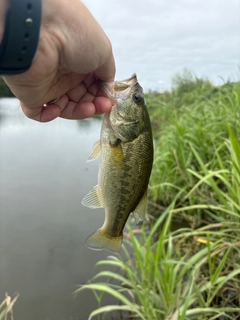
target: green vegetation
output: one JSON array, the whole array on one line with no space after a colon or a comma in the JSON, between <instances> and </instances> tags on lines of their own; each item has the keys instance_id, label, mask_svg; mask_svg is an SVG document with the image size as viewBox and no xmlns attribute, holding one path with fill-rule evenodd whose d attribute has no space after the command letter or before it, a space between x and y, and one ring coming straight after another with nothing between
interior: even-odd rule
<instances>
[{"instance_id":1,"label":"green vegetation","mask_svg":"<svg viewBox=\"0 0 240 320\"><path fill-rule=\"evenodd\" d=\"M7 97L14 97L13 93L11 91L3 80L1 76L0 78L0 98Z\"/></svg>"},{"instance_id":2,"label":"green vegetation","mask_svg":"<svg viewBox=\"0 0 240 320\"><path fill-rule=\"evenodd\" d=\"M98 262L98 266L102 268L97 275L86 284L80 287L77 292L89 289L93 290L100 307L91 313L89 320L100 314L119 310L119 319L145 319L169 320L198 319L202 320L213 319L240 319L240 147L240 83L227 83L216 88L207 80L197 78L187 71L174 78L172 92L152 93L146 96L153 125L155 149L155 158L149 193L150 200L149 211L152 219L143 225L140 234L128 224L128 236L123 248L124 253L117 256L110 256L107 260ZM101 306L103 293L108 293L119 300L119 305ZM177 228L173 227L177 221Z\"/></svg>"},{"instance_id":3,"label":"green vegetation","mask_svg":"<svg viewBox=\"0 0 240 320\"><path fill-rule=\"evenodd\" d=\"M14 320L13 313L12 309L14 304L18 298L19 295L18 294L12 299L6 292L5 294L5 298L3 302L1 303L0 304L0 320L6 320L11 319L9 320Z\"/></svg>"},{"instance_id":4,"label":"green vegetation","mask_svg":"<svg viewBox=\"0 0 240 320\"><path fill-rule=\"evenodd\" d=\"M226 168L229 169L228 131L227 124L233 129L237 137L240 137L240 114L239 110L240 106L240 83L230 83L226 84L221 87L213 87L209 82L198 79L188 79L177 76L175 82L177 85L173 90L172 94L169 98L169 93L157 94L152 97L148 95L147 99L153 121L154 136L156 137L155 144L155 156L154 167L151 181L152 191L151 195L154 201L165 207L169 205L175 197L179 189L185 188L185 195L191 190L197 181L196 177L192 173L192 171L202 173L202 169L198 159L200 156L202 162L205 164L208 170L216 170L220 169L219 164L220 157ZM196 191L191 199L187 199L192 203L214 202L216 200L209 197L209 189L205 186L201 185Z\"/></svg>"}]
</instances>

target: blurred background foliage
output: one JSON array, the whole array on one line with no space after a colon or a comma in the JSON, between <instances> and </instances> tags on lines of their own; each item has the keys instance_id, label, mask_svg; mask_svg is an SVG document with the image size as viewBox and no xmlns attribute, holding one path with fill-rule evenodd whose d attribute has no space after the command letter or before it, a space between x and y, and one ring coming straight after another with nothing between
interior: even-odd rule
<instances>
[{"instance_id":1,"label":"blurred background foliage","mask_svg":"<svg viewBox=\"0 0 240 320\"><path fill-rule=\"evenodd\" d=\"M11 91L2 78L1 76L0 78L0 98L3 97L14 97L13 93Z\"/></svg>"}]
</instances>

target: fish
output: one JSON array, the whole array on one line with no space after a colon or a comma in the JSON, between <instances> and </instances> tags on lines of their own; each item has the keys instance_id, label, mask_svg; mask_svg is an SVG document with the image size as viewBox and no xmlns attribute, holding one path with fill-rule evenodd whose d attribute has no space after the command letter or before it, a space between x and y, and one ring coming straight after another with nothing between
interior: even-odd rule
<instances>
[{"instance_id":1,"label":"fish","mask_svg":"<svg viewBox=\"0 0 240 320\"><path fill-rule=\"evenodd\" d=\"M91 161L95 159L100 155L100 162L98 176L98 185L93 188L82 200L83 205L92 209L99 208L105 208L105 220L103 226L87 238L85 242L86 246L92 249L99 250L106 249L115 253L119 252L122 246L123 234L123 230L130 214L132 213L137 222L144 220L147 208L147 191L153 163L153 142L150 118L144 96L143 90L138 81L136 74L133 74L130 78L125 80L112 82L99 82L101 90L111 99L113 106L110 111L104 114L101 129L100 140L94 146L88 160Z\"/></svg>"}]
</instances>

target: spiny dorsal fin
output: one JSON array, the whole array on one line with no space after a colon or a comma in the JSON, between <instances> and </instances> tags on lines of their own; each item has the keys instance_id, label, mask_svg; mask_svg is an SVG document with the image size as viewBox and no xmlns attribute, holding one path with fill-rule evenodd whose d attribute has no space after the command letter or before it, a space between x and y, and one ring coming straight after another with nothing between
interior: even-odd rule
<instances>
[{"instance_id":1,"label":"spiny dorsal fin","mask_svg":"<svg viewBox=\"0 0 240 320\"><path fill-rule=\"evenodd\" d=\"M87 162L95 160L99 155L101 151L101 141L99 141L101 140L97 141L94 145L92 150L87 160Z\"/></svg>"},{"instance_id":2,"label":"spiny dorsal fin","mask_svg":"<svg viewBox=\"0 0 240 320\"><path fill-rule=\"evenodd\" d=\"M147 207L147 190L146 190L140 201L134 211L132 212L136 221L136 223L138 223L144 220L146 215Z\"/></svg>"},{"instance_id":3,"label":"spiny dorsal fin","mask_svg":"<svg viewBox=\"0 0 240 320\"><path fill-rule=\"evenodd\" d=\"M85 206L93 209L98 208L103 208L103 206L102 201L101 201L99 192L98 185L97 185L83 198L82 203Z\"/></svg>"}]
</instances>

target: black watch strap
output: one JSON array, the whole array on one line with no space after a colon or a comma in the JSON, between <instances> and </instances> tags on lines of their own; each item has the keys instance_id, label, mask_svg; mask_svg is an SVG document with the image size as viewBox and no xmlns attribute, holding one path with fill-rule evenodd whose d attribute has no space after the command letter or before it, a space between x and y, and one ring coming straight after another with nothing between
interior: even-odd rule
<instances>
[{"instance_id":1,"label":"black watch strap","mask_svg":"<svg viewBox=\"0 0 240 320\"><path fill-rule=\"evenodd\" d=\"M41 0L10 0L10 4L6 16L4 33L0 48L0 75L15 75L27 71L30 67L37 48L41 21Z\"/></svg>"}]
</instances>

